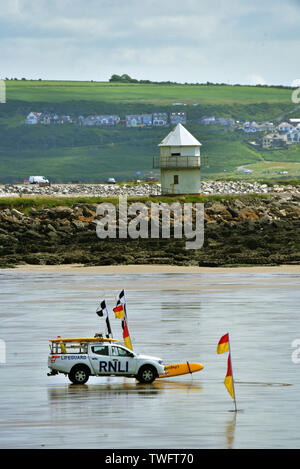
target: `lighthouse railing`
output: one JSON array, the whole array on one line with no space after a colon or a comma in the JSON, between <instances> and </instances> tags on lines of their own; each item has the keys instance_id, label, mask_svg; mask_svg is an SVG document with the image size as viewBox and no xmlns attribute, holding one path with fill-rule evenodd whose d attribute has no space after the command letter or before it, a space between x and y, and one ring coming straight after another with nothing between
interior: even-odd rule
<instances>
[{"instance_id":1,"label":"lighthouse railing","mask_svg":"<svg viewBox=\"0 0 300 469\"><path fill-rule=\"evenodd\" d=\"M200 156L153 156L153 169L162 168L200 168Z\"/></svg>"}]
</instances>

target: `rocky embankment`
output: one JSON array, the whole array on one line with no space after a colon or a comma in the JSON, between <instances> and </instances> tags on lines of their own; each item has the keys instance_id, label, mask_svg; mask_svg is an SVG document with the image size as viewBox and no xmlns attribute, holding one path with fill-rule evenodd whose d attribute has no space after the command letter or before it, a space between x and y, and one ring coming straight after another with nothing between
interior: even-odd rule
<instances>
[{"instance_id":1,"label":"rocky embankment","mask_svg":"<svg viewBox=\"0 0 300 469\"><path fill-rule=\"evenodd\" d=\"M114 184L52 184L49 186L44 186L28 184L6 185L0 185L0 197L19 196L56 196L63 197L92 196L96 197L117 196L138 196L161 195L161 184L151 184L140 184L134 185L126 184L122 185ZM278 185L270 186L256 182L236 181L202 181L201 186L201 192L203 195L224 194L266 194L272 192L276 193L287 192L300 192L300 186L288 186Z\"/></svg>"},{"instance_id":2,"label":"rocky embankment","mask_svg":"<svg viewBox=\"0 0 300 469\"><path fill-rule=\"evenodd\" d=\"M47 264L80 263L89 265L138 264L163 264L211 266L300 264L300 192L294 191L262 196L253 196L227 197L218 201L210 199L205 202L204 246L197 250L186 249L184 239L118 239L99 239L96 234L96 204L76 204L70 207L60 206L52 208L30 209L25 211L7 208L0 210L0 265L14 265L23 263L34 264Z\"/></svg>"}]
</instances>

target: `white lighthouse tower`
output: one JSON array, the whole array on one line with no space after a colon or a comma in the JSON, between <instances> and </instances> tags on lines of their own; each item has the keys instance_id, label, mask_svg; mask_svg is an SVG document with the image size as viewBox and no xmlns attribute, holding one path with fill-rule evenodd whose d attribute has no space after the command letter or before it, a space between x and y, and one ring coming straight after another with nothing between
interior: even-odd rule
<instances>
[{"instance_id":1,"label":"white lighthouse tower","mask_svg":"<svg viewBox=\"0 0 300 469\"><path fill-rule=\"evenodd\" d=\"M160 157L155 157L153 167L160 168L161 174L161 178L162 194L181 194L192 193L196 194L200 193L200 149L201 143L194 137L179 123L162 141L159 145L160 149Z\"/></svg>"}]
</instances>

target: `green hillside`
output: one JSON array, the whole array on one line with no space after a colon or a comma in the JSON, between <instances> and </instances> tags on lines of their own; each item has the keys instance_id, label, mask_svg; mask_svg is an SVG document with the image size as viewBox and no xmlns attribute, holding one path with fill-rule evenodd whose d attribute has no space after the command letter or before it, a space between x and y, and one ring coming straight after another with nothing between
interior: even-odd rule
<instances>
[{"instance_id":1,"label":"green hillside","mask_svg":"<svg viewBox=\"0 0 300 469\"><path fill-rule=\"evenodd\" d=\"M0 104L0 183L19 182L33 174L43 174L54 182L87 181L92 182L103 181L112 176L122 180L135 178L136 171L141 171L143 176L160 174L152 170L152 157L158 154L158 144L171 128L127 128L123 125L115 128L81 127L75 124L49 125L24 125L25 116L32 111L86 116L92 114L118 114L123 120L127 114L185 111L188 117L186 127L202 142L203 168L203 177L211 178L223 176L230 177L246 177L235 169L240 166L249 166L254 172L255 177L261 177L263 172L267 177L274 177L274 172L267 163L274 162L280 163L280 169L287 163L289 176L299 176L300 145L284 151L259 151L249 143L253 138L235 131L226 131L222 128L200 126L197 120L204 116L230 117L236 120L276 121L300 116L300 111L291 101L291 90L282 88L217 85L187 85L135 84L80 82L16 81L6 81L7 104Z\"/></svg>"},{"instance_id":2,"label":"green hillside","mask_svg":"<svg viewBox=\"0 0 300 469\"><path fill-rule=\"evenodd\" d=\"M175 102L182 102L186 104L193 104L198 103L218 105L237 103L241 104L260 103L286 103L290 100L291 90L282 88L218 85L189 85L173 84L169 85L98 82L26 81L11 81L6 82L8 100L57 103L71 101L86 101L118 103L139 103L155 105L169 105Z\"/></svg>"}]
</instances>

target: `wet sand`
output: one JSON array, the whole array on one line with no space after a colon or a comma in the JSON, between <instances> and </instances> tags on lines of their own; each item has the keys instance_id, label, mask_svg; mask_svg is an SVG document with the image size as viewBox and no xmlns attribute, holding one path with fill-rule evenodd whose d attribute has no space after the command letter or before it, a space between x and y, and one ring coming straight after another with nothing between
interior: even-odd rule
<instances>
[{"instance_id":1,"label":"wet sand","mask_svg":"<svg viewBox=\"0 0 300 469\"><path fill-rule=\"evenodd\" d=\"M58 266L21 266L15 269L1 269L0 274L1 341L6 345L6 355L0 366L0 448L35 448L58 449L87 448L99 449L124 448L187 448L206 449L245 448L278 449L299 448L300 393L298 353L300 322L299 310L300 296L300 266L221 268L178 267L162 265L153 266L85 267L78 265ZM110 313L121 288L125 288L131 338L135 351L159 357L169 363L185 361L204 363L202 372L166 380L156 380L152 386L138 385L132 378L114 377L91 377L86 385L74 386L65 375L47 377L48 340L59 335L78 337L104 331L105 321L95 313L100 300L106 299ZM216 354L216 347L221 335L230 331L232 356L238 412L233 412L233 402L224 385L228 356ZM122 339L121 322L111 312L110 319L114 337Z\"/></svg>"},{"instance_id":2,"label":"wet sand","mask_svg":"<svg viewBox=\"0 0 300 469\"><path fill-rule=\"evenodd\" d=\"M86 267L81 264L65 264L63 265L20 265L16 267L17 272L40 273L64 273L69 274L73 273L88 274L132 274L161 273L198 274L205 273L210 274L217 273L221 274L228 273L295 273L300 273L300 265L261 266L229 267L219 267L221 268L211 267L183 266L163 265L134 265L90 266Z\"/></svg>"}]
</instances>

